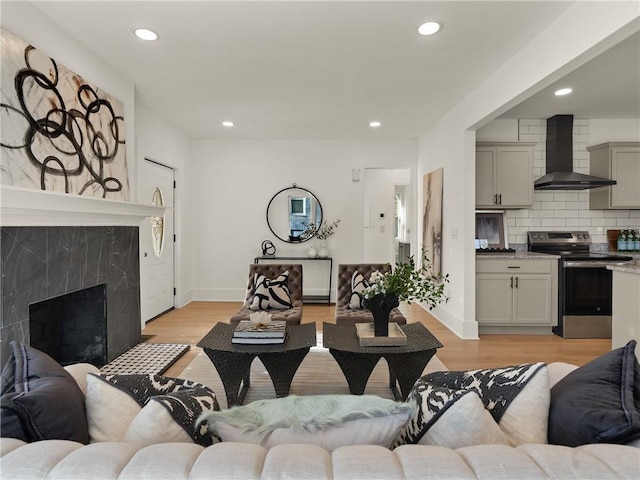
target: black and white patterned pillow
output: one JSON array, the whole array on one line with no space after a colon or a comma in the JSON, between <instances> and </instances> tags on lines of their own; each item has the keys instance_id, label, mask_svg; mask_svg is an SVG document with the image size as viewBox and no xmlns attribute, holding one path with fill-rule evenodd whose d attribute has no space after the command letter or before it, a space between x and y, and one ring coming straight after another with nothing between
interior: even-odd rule
<instances>
[{"instance_id":1,"label":"black and white patterned pillow","mask_svg":"<svg viewBox=\"0 0 640 480\"><path fill-rule=\"evenodd\" d=\"M200 427L196 429L196 419L203 412L220 410L215 394L209 387L192 381L149 374L103 375L87 374L86 408L91 442L108 441L123 441L145 445L175 441L190 441L206 446L211 444L211 435Z\"/></svg>"},{"instance_id":2,"label":"black and white patterned pillow","mask_svg":"<svg viewBox=\"0 0 640 480\"><path fill-rule=\"evenodd\" d=\"M274 279L267 279L264 275L255 273L254 282L255 288L254 295L249 308L254 311L271 309L286 310L292 308L292 303L288 286L289 271L286 271Z\"/></svg>"},{"instance_id":3,"label":"black and white patterned pillow","mask_svg":"<svg viewBox=\"0 0 640 480\"><path fill-rule=\"evenodd\" d=\"M409 395L407 401L416 405L417 411L394 442L394 446L410 443L434 443L430 430L436 426L447 433L442 443L435 443L440 445L454 447L484 443L507 443L511 445L519 445L525 443L547 443L547 428L549 405L548 371L544 363L535 363L499 368L468 371L435 372L424 376L417 381ZM456 415L445 415L449 409L457 409ZM462 397L465 397L465 409L459 409ZM471 391L478 401L471 401L472 397L466 398ZM478 413L478 406L483 406L484 415ZM437 424L454 422L455 427ZM469 410L475 411L474 415L467 415ZM459 424L463 417L468 419Z\"/></svg>"},{"instance_id":4,"label":"black and white patterned pillow","mask_svg":"<svg viewBox=\"0 0 640 480\"><path fill-rule=\"evenodd\" d=\"M363 300L364 300L362 294L365 288L369 286L368 282L366 280L362 274L357 271L355 271L352 276L351 281L351 295L350 300L348 306L351 309L364 309Z\"/></svg>"}]
</instances>

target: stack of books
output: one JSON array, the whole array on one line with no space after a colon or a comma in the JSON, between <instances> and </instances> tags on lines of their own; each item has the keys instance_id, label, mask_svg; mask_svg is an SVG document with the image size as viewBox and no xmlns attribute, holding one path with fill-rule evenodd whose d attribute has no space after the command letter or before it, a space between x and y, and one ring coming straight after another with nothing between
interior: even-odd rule
<instances>
[{"instance_id":1,"label":"stack of books","mask_svg":"<svg viewBox=\"0 0 640 480\"><path fill-rule=\"evenodd\" d=\"M253 322L246 320L239 323L235 329L232 339L232 343L247 344L273 344L284 343L286 326L286 321L272 321L267 324L262 324Z\"/></svg>"}]
</instances>

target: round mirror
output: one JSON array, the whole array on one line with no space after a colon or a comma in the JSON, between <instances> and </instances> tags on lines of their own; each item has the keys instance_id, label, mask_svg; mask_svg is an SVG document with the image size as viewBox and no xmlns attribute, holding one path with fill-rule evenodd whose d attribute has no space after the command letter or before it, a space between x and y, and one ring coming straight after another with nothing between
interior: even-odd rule
<instances>
[{"instance_id":1,"label":"round mirror","mask_svg":"<svg viewBox=\"0 0 640 480\"><path fill-rule=\"evenodd\" d=\"M298 243L306 241L314 236L307 233L309 225L321 226L322 220L322 207L316 196L306 189L299 187L295 185L282 189L273 196L268 204L266 216L268 225L273 234L279 239L288 243Z\"/></svg>"}]
</instances>

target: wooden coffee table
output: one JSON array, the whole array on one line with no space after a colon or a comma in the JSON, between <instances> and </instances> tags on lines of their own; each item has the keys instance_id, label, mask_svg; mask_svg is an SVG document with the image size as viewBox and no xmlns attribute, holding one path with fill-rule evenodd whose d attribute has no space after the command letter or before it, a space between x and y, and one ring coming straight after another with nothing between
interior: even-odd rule
<instances>
[{"instance_id":1,"label":"wooden coffee table","mask_svg":"<svg viewBox=\"0 0 640 480\"><path fill-rule=\"evenodd\" d=\"M316 346L316 333L315 322L298 325L287 325L285 342L280 344L235 344L231 341L234 328L230 324L219 323L198 342L197 346L202 348L212 362L218 372L224 387L228 406L241 405L250 386L250 369L254 358L258 357L265 367L272 381L277 397L288 396L292 380L299 366L309 351L311 346Z\"/></svg>"},{"instance_id":2,"label":"wooden coffee table","mask_svg":"<svg viewBox=\"0 0 640 480\"><path fill-rule=\"evenodd\" d=\"M407 337L407 345L399 346L361 347L357 336L355 326L339 326L329 323L323 323L323 346L327 348L342 370L348 383L351 394L362 395L372 371L381 358L385 358L389 369L389 386L397 400L402 401L406 399L416 381L420 378L427 364L438 348L443 346L438 340L423 324L418 322L399 326Z\"/></svg>"}]
</instances>

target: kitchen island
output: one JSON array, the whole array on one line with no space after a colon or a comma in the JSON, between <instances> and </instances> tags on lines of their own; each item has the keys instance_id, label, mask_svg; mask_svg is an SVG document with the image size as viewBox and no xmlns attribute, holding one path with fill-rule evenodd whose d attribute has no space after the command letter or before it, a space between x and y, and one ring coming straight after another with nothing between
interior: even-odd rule
<instances>
[{"instance_id":1,"label":"kitchen island","mask_svg":"<svg viewBox=\"0 0 640 480\"><path fill-rule=\"evenodd\" d=\"M612 349L624 346L629 340L634 339L640 344L640 264L637 259L633 264L609 266L607 268L613 271L612 323ZM640 357L640 346L636 346L636 355Z\"/></svg>"}]
</instances>

